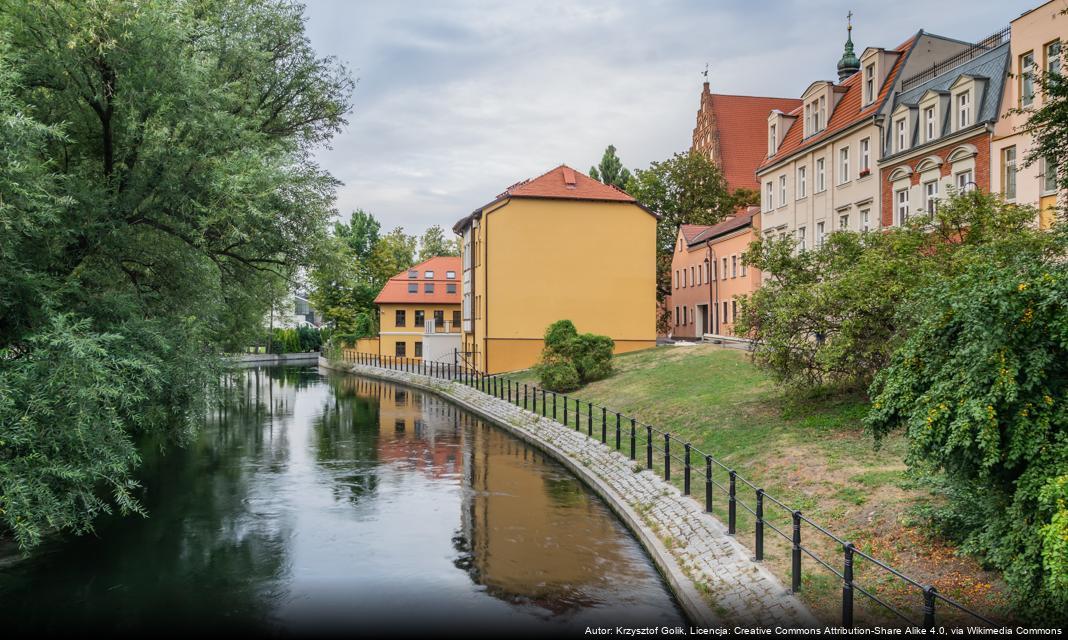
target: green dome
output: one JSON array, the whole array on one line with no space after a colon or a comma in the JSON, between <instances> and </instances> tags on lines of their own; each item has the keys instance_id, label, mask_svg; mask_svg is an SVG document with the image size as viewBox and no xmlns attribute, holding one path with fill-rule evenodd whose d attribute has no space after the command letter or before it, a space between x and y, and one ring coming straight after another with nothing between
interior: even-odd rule
<instances>
[{"instance_id":1,"label":"green dome","mask_svg":"<svg viewBox=\"0 0 1068 640\"><path fill-rule=\"evenodd\" d=\"M844 80L855 73L860 70L860 62L854 51L854 46L851 37L851 26L849 26L847 39L845 46L843 55L838 62L837 67L839 77L839 81Z\"/></svg>"}]
</instances>

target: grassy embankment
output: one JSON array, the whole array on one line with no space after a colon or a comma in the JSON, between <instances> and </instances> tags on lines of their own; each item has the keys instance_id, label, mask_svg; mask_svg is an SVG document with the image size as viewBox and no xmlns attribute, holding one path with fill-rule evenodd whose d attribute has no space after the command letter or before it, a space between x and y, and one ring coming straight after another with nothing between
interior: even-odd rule
<instances>
[{"instance_id":1,"label":"grassy embankment","mask_svg":"<svg viewBox=\"0 0 1068 640\"><path fill-rule=\"evenodd\" d=\"M940 497L908 474L903 460L906 444L901 434L887 439L878 450L860 424L867 408L863 397L788 399L744 352L708 345L660 348L616 357L614 375L568 395L635 417L709 453L773 497L797 509L832 532L923 583L933 584L944 594L989 615L1004 616L1006 600L1001 581L968 558L956 556L951 545L929 534L917 514L926 505L936 504ZM841 580L804 554L802 597L824 620L835 622L840 612ZM868 563L857 561L857 582L918 620L922 618L922 597L916 588L907 586ZM765 561L789 585L790 544L768 528L765 534ZM842 549L805 524L802 543L841 572ZM766 501L766 520L788 536L792 530L790 514ZM858 620L891 620L858 592L855 597ZM738 508L738 539L753 549L753 517L743 508ZM693 456L692 494L704 503L704 460ZM714 512L726 523L726 495L713 488ZM738 482L739 498L753 508L755 491ZM644 465L646 442L639 429L637 460ZM659 438L654 449L656 468L662 469L663 445ZM673 459L672 480L681 487L682 467ZM530 371L508 376L522 382L537 382ZM593 431L599 438L601 423L599 411L595 409ZM629 424L624 422L622 451L627 453ZM609 416L609 444L614 444L614 416ZM716 470L715 481L726 487L726 472ZM584 406L580 428L587 429ZM939 615L951 614L944 606Z\"/></svg>"}]
</instances>

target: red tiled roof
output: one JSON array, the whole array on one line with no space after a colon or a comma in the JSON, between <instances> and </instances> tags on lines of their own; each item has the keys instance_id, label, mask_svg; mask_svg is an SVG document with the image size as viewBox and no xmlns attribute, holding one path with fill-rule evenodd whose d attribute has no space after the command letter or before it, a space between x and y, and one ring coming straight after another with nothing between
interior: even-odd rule
<instances>
[{"instance_id":1,"label":"red tiled roof","mask_svg":"<svg viewBox=\"0 0 1068 640\"><path fill-rule=\"evenodd\" d=\"M816 144L851 126L864 119L872 116L880 109L890 92L910 49L918 40L918 34L891 51L899 54L889 72L876 100L866 107L861 108L861 87L862 73L855 73L837 86L846 89L834 108L824 130L817 134L803 139L803 123L800 117L789 128L776 154L770 158L765 157L758 170L777 163L793 154ZM799 106L791 115L800 115L803 109Z\"/></svg>"},{"instance_id":2,"label":"red tiled roof","mask_svg":"<svg viewBox=\"0 0 1068 640\"><path fill-rule=\"evenodd\" d=\"M800 106L801 99L711 94L711 107L715 119L718 136L720 168L731 190L739 188L760 189L755 173L766 156L768 141L768 117L771 111L777 109L786 113Z\"/></svg>"},{"instance_id":3,"label":"red tiled roof","mask_svg":"<svg viewBox=\"0 0 1068 640\"><path fill-rule=\"evenodd\" d=\"M698 235L709 228L711 227L707 225L685 224L680 225L680 230L686 243L688 244Z\"/></svg>"},{"instance_id":4,"label":"red tiled roof","mask_svg":"<svg viewBox=\"0 0 1068 640\"><path fill-rule=\"evenodd\" d=\"M563 164L539 176L513 185L500 195L498 199L506 197L527 197L564 198L586 200L603 200L627 202L635 202L634 198L616 187L604 184Z\"/></svg>"},{"instance_id":5,"label":"red tiled roof","mask_svg":"<svg viewBox=\"0 0 1068 640\"><path fill-rule=\"evenodd\" d=\"M751 206L742 211L741 210L731 217L715 225L704 227L703 231L695 235L692 240L687 240L688 244L700 243L726 233L742 228L751 224L754 216L759 213L759 207Z\"/></svg>"},{"instance_id":6,"label":"red tiled roof","mask_svg":"<svg viewBox=\"0 0 1068 640\"><path fill-rule=\"evenodd\" d=\"M460 304L461 300L460 286L461 258L444 256L431 258L410 268L418 273L416 278L409 278L409 270L405 270L389 279L373 302L379 304ZM409 283L417 283L417 292L411 293L408 289ZM433 292L429 293L425 291L425 283L433 283ZM447 293L448 284L456 284L454 293ZM445 276L448 271L454 272L454 278L450 279ZM433 272L433 278L425 277L428 270Z\"/></svg>"}]
</instances>

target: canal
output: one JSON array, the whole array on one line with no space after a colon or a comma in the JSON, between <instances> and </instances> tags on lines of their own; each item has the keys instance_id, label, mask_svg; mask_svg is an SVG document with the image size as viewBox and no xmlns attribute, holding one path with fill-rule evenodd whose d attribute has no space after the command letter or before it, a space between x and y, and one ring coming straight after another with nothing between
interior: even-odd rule
<instances>
[{"instance_id":1,"label":"canal","mask_svg":"<svg viewBox=\"0 0 1068 640\"><path fill-rule=\"evenodd\" d=\"M29 558L0 565L0 594L9 627L38 633L98 629L115 632L248 631L303 634L346 630L400 632L580 632L587 626L655 626L685 624L671 594L642 548L604 505L560 465L520 441L435 396L381 382L304 367L246 369L233 375L225 404L213 414L195 440L181 449L144 444L141 497L149 517L102 517L93 534L51 541Z\"/></svg>"}]
</instances>

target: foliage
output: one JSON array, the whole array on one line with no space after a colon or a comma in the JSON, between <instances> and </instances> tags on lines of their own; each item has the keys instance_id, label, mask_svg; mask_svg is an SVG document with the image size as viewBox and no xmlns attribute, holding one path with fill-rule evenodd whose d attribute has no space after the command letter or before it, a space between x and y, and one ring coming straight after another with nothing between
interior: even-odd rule
<instances>
[{"instance_id":1,"label":"foliage","mask_svg":"<svg viewBox=\"0 0 1068 640\"><path fill-rule=\"evenodd\" d=\"M293 353L304 353L318 351L324 342L319 330L313 327L302 326L295 328L274 328L271 343L271 352L276 354Z\"/></svg>"},{"instance_id":2,"label":"foliage","mask_svg":"<svg viewBox=\"0 0 1068 640\"><path fill-rule=\"evenodd\" d=\"M629 182L632 177L630 171L625 168L616 154L616 148L612 145L608 145L598 165L590 168L589 175L590 177L603 183L614 186L620 189L626 189Z\"/></svg>"},{"instance_id":3,"label":"foliage","mask_svg":"<svg viewBox=\"0 0 1068 640\"><path fill-rule=\"evenodd\" d=\"M406 270L416 263L415 259L417 243L417 239L413 236L405 234L402 228L398 227L381 237L370 257L368 266L370 279L373 288L377 291L392 277Z\"/></svg>"},{"instance_id":4,"label":"foliage","mask_svg":"<svg viewBox=\"0 0 1068 640\"><path fill-rule=\"evenodd\" d=\"M908 432L911 465L944 471L954 495L965 497L945 506L947 528L963 540L963 548L1003 571L1021 612L1042 621L1063 623L1068 606L1068 493L1068 272L1068 230L1062 225L1047 233L1025 228L958 249L955 268L929 280L905 301L916 317L914 326L873 384L868 426L880 438L898 427Z\"/></svg>"},{"instance_id":5,"label":"foliage","mask_svg":"<svg viewBox=\"0 0 1068 640\"><path fill-rule=\"evenodd\" d=\"M944 199L934 218L919 216L905 227L864 234L841 232L831 234L822 246L800 253L791 239L760 239L751 246L744 259L767 276L760 289L742 300L736 331L755 340L755 361L773 374L778 381L795 388L826 386L865 389L877 371L883 368L917 320L916 310L905 302L916 292L933 280L952 274L958 266L961 248L985 244L1002 235L1018 233L1035 217L1032 209L1004 204L993 196L976 191Z\"/></svg>"},{"instance_id":6,"label":"foliage","mask_svg":"<svg viewBox=\"0 0 1068 640\"><path fill-rule=\"evenodd\" d=\"M51 529L82 531L110 504L137 511L128 488L136 458L128 442L140 430L157 430L180 441L193 426L219 350L257 332L278 291L311 256L327 229L336 182L310 159L313 147L328 140L344 123L353 83L337 61L317 57L306 39L301 8L280 0L182 2L111 0L77 2L0 0L0 203L0 386L0 482L3 486L3 530L27 549ZM111 497L94 493L105 486Z\"/></svg>"},{"instance_id":7,"label":"foliage","mask_svg":"<svg viewBox=\"0 0 1068 640\"><path fill-rule=\"evenodd\" d=\"M424 261L434 257L445 256L460 256L460 248L456 238L448 239L441 227L437 225L433 225L425 231L419 242L419 261Z\"/></svg>"},{"instance_id":8,"label":"foliage","mask_svg":"<svg viewBox=\"0 0 1068 640\"><path fill-rule=\"evenodd\" d=\"M670 159L660 162L653 162L648 169L635 171L625 190L642 204L660 216L657 226L657 292L659 301L670 294L671 279L670 275L672 252L679 227L683 224L714 224L722 220L735 210L736 203L719 168L704 154L690 151L684 154L677 153Z\"/></svg>"},{"instance_id":9,"label":"foliage","mask_svg":"<svg viewBox=\"0 0 1068 640\"><path fill-rule=\"evenodd\" d=\"M561 392L573 390L586 383L611 376L614 342L610 337L591 334L579 334L571 321L564 319L553 323L546 329L542 356L540 362L534 367L542 386L549 390Z\"/></svg>"},{"instance_id":10,"label":"foliage","mask_svg":"<svg viewBox=\"0 0 1068 640\"><path fill-rule=\"evenodd\" d=\"M373 215L361 209L358 209L352 213L348 224L335 223L334 235L344 241L351 250L356 260L362 262L368 260L379 240L381 225Z\"/></svg>"}]
</instances>

